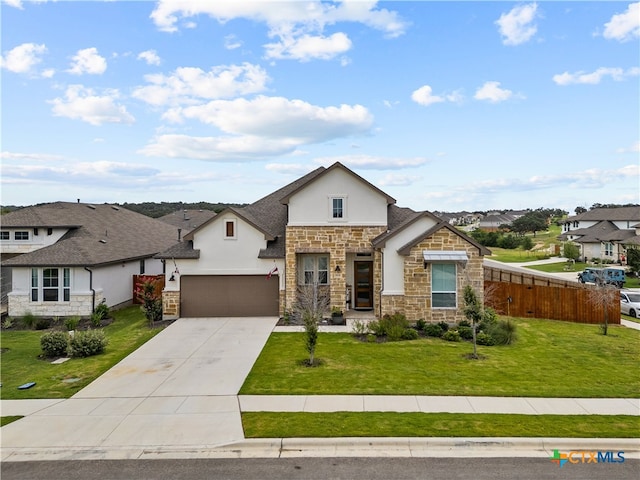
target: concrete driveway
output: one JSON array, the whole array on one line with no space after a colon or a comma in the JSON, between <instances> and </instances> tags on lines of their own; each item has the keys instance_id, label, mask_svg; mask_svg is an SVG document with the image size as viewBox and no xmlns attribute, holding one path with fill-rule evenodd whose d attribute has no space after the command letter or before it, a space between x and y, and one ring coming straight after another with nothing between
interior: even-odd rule
<instances>
[{"instance_id":1,"label":"concrete driveway","mask_svg":"<svg viewBox=\"0 0 640 480\"><path fill-rule=\"evenodd\" d=\"M2 449L43 448L93 447L93 454L103 448L111 458L120 447L125 457L131 454L131 447L145 447L180 446L192 448L208 448L244 439L237 395L245 379L277 321L276 317L256 318L207 318L178 320L71 398L46 407L19 421L2 428Z\"/></svg>"}]
</instances>

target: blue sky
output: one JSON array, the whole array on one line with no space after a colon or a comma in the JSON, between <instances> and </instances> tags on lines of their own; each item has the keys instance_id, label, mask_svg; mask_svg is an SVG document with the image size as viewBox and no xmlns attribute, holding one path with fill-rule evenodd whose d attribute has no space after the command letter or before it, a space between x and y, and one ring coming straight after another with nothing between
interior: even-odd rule
<instances>
[{"instance_id":1,"label":"blue sky","mask_svg":"<svg viewBox=\"0 0 640 480\"><path fill-rule=\"evenodd\" d=\"M2 204L24 205L56 201L107 203L158 201L252 202L315 168L340 161L408 207L418 210L447 211L550 207L572 210L595 203L640 203L640 2L376 2L228 1L90 2L6 0L1 5Z\"/></svg>"}]
</instances>

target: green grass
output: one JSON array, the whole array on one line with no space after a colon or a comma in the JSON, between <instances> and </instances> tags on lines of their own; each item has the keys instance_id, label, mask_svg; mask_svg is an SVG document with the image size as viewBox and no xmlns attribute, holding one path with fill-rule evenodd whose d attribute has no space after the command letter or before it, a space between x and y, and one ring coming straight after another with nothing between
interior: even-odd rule
<instances>
[{"instance_id":1,"label":"green grass","mask_svg":"<svg viewBox=\"0 0 640 480\"><path fill-rule=\"evenodd\" d=\"M40 342L42 331L1 331L0 340L3 351L1 358L2 364L0 398L5 399L58 398L68 398L85 386L158 333L160 329L149 329L145 318L138 305L113 312L114 321L104 329L109 342L103 354L85 358L72 359L62 364L54 365L45 360L38 358L41 353ZM18 390L17 387L28 382L36 382L35 386L27 390Z\"/></svg>"},{"instance_id":2,"label":"green grass","mask_svg":"<svg viewBox=\"0 0 640 480\"><path fill-rule=\"evenodd\" d=\"M507 249L496 247L487 247L492 251L492 255L486 258L506 263L519 263L532 261L546 259L550 257L548 253L530 251L524 250L520 248L516 249Z\"/></svg>"},{"instance_id":3,"label":"green grass","mask_svg":"<svg viewBox=\"0 0 640 480\"><path fill-rule=\"evenodd\" d=\"M350 437L551 437L574 438L636 438L640 436L640 417L619 415L586 415L582 416L558 415L471 414L425 413L354 412L317 413L246 412L241 415L246 438Z\"/></svg>"},{"instance_id":4,"label":"green grass","mask_svg":"<svg viewBox=\"0 0 640 480\"><path fill-rule=\"evenodd\" d=\"M320 333L315 357L323 361L323 365L311 369L300 364L306 357L303 333L273 333L243 385L240 394L327 394L452 395L558 397L615 397L636 398L640 389L640 377L637 369L640 356L640 331L612 325L607 336L602 335L598 326L546 320L514 319L518 327L518 340L514 345L499 347L477 347L484 360L467 360L464 356L472 351L472 345L466 342L454 343L432 338L379 344L361 342L347 334Z\"/></svg>"},{"instance_id":5,"label":"green grass","mask_svg":"<svg viewBox=\"0 0 640 480\"><path fill-rule=\"evenodd\" d=\"M624 319L637 323L640 323L640 319L634 317L628 316L630 315L621 314L621 318Z\"/></svg>"},{"instance_id":6,"label":"green grass","mask_svg":"<svg viewBox=\"0 0 640 480\"><path fill-rule=\"evenodd\" d=\"M526 267L530 269L550 273L559 273L566 272L565 267L568 264L565 262L561 262L557 263L553 263L536 265L530 265ZM583 262L576 262L573 270L568 270L575 272L576 278L578 273L584 270L587 266L587 264Z\"/></svg>"},{"instance_id":7,"label":"green grass","mask_svg":"<svg viewBox=\"0 0 640 480\"><path fill-rule=\"evenodd\" d=\"M0 417L0 427L4 426L8 424L23 418L23 416L2 416L4 417Z\"/></svg>"}]
</instances>

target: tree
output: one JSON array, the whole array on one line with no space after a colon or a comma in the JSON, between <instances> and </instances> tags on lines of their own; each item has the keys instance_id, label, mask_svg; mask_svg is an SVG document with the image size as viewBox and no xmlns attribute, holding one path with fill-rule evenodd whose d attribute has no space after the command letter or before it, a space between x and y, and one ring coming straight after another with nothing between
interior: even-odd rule
<instances>
[{"instance_id":1,"label":"tree","mask_svg":"<svg viewBox=\"0 0 640 480\"><path fill-rule=\"evenodd\" d=\"M141 280L140 286L136 290L136 296L142 303L142 308L149 323L149 327L153 327L155 321L158 321L162 319L162 303L161 294L157 293L156 286L157 281L154 277L144 276Z\"/></svg>"},{"instance_id":2,"label":"tree","mask_svg":"<svg viewBox=\"0 0 640 480\"><path fill-rule=\"evenodd\" d=\"M585 207L579 206L574 209L575 214L578 215L587 212L587 210Z\"/></svg>"},{"instance_id":3,"label":"tree","mask_svg":"<svg viewBox=\"0 0 640 480\"><path fill-rule=\"evenodd\" d=\"M512 231L520 235L524 235L528 232L532 232L535 237L537 231L542 231L548 229L547 219L542 211L532 211L534 212L529 212L513 221L510 227Z\"/></svg>"},{"instance_id":4,"label":"tree","mask_svg":"<svg viewBox=\"0 0 640 480\"><path fill-rule=\"evenodd\" d=\"M579 247L575 244L570 242L566 242L563 246L563 256L568 259L574 260L575 261L579 259L580 255L580 251Z\"/></svg>"},{"instance_id":5,"label":"tree","mask_svg":"<svg viewBox=\"0 0 640 480\"><path fill-rule=\"evenodd\" d=\"M329 299L327 295L319 291L318 282L299 287L296 303L294 307L295 313L301 316L304 324L305 332L305 348L309 354L308 367L316 365L315 354L318 338L318 323L321 321L323 314L327 312L329 308Z\"/></svg>"},{"instance_id":6,"label":"tree","mask_svg":"<svg viewBox=\"0 0 640 480\"><path fill-rule=\"evenodd\" d=\"M588 301L593 307L598 309L602 308L603 316L603 324L601 324L603 335L607 335L608 331L609 313L609 304L619 301L619 296L618 289L613 285L607 284L602 281L597 281L595 287L589 287Z\"/></svg>"},{"instance_id":7,"label":"tree","mask_svg":"<svg viewBox=\"0 0 640 480\"><path fill-rule=\"evenodd\" d=\"M481 321L483 317L483 307L480 302L474 289L470 285L466 285L463 294L464 302L464 316L472 323L473 343L473 351L472 358L477 359L478 357L477 353L476 332L477 323Z\"/></svg>"},{"instance_id":8,"label":"tree","mask_svg":"<svg viewBox=\"0 0 640 480\"><path fill-rule=\"evenodd\" d=\"M627 264L631 269L634 273L638 274L640 271L640 248L634 247L627 247Z\"/></svg>"}]
</instances>

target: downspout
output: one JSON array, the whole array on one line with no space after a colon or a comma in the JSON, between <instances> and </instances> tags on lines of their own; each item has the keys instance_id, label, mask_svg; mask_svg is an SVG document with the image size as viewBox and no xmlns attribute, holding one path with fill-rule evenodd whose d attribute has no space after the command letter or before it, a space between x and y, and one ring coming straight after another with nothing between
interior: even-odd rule
<instances>
[{"instance_id":1,"label":"downspout","mask_svg":"<svg viewBox=\"0 0 640 480\"><path fill-rule=\"evenodd\" d=\"M92 293L92 314L95 310L95 305L96 293L94 288L93 287L93 271L89 268L85 266L84 268L89 274L90 285L90 289Z\"/></svg>"},{"instance_id":2,"label":"downspout","mask_svg":"<svg viewBox=\"0 0 640 480\"><path fill-rule=\"evenodd\" d=\"M382 294L384 290L384 257L383 250L382 248L378 251L380 251L380 263L381 281L381 285L379 293L379 298L378 307L379 313L378 318L382 318Z\"/></svg>"}]
</instances>

